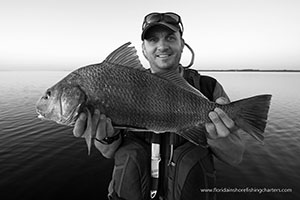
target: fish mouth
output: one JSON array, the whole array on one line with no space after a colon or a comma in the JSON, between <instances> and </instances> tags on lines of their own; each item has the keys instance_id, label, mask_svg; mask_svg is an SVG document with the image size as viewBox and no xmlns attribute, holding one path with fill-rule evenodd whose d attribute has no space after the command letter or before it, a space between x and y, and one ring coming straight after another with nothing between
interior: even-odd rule
<instances>
[{"instance_id":1,"label":"fish mouth","mask_svg":"<svg viewBox=\"0 0 300 200\"><path fill-rule=\"evenodd\" d=\"M51 120L46 117L46 113L41 112L40 110L36 110L37 114L39 115L36 117L42 120Z\"/></svg>"},{"instance_id":2,"label":"fish mouth","mask_svg":"<svg viewBox=\"0 0 300 200\"><path fill-rule=\"evenodd\" d=\"M41 110L36 109L36 113L39 115L37 117L40 119L45 119L45 114L40 111Z\"/></svg>"},{"instance_id":3,"label":"fish mouth","mask_svg":"<svg viewBox=\"0 0 300 200\"><path fill-rule=\"evenodd\" d=\"M62 115L60 115L59 120L56 121L56 123L69 126L73 126L78 118L79 116L79 111L81 110L82 104L79 104L78 106L73 109L67 117L65 117ZM46 113L42 113L40 110L36 110L36 111L38 115L37 117L42 120L51 120L46 117Z\"/></svg>"},{"instance_id":4,"label":"fish mouth","mask_svg":"<svg viewBox=\"0 0 300 200\"><path fill-rule=\"evenodd\" d=\"M42 114L38 113L38 118L40 119L44 119L45 118Z\"/></svg>"},{"instance_id":5,"label":"fish mouth","mask_svg":"<svg viewBox=\"0 0 300 200\"><path fill-rule=\"evenodd\" d=\"M44 114L37 112L38 116L36 117L42 120L48 121L51 119L46 118L45 114Z\"/></svg>"}]
</instances>

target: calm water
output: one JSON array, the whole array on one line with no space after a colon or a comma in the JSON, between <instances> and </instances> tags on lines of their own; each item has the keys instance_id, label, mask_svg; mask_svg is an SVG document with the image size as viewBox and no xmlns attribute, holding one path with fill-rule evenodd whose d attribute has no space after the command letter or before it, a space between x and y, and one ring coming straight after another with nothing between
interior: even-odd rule
<instances>
[{"instance_id":1,"label":"calm water","mask_svg":"<svg viewBox=\"0 0 300 200\"><path fill-rule=\"evenodd\" d=\"M97 150L93 149L91 156L88 156L85 141L74 137L72 133L72 129L49 122L42 121L36 118L34 104L46 88L52 85L69 72L0 72L0 199L56 199L60 198L73 199L105 199L112 169L112 161L103 158ZM232 167L216 161L218 189L243 189L247 188L270 189L289 189L293 192L264 192L260 194L252 192L218 192L218 199L300 199L300 157L300 122L299 118L300 108L300 96L298 88L300 84L300 73L236 73L207 73L217 78L223 85L232 100L238 99L264 93L269 93L273 95L268 124L265 133L265 146L261 145L250 137L246 136L247 149L242 164L236 167Z\"/></svg>"}]
</instances>

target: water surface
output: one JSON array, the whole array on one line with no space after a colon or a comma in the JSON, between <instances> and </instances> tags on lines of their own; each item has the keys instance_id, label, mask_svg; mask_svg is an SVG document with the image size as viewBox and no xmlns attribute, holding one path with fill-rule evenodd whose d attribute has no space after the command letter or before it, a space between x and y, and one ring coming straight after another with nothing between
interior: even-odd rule
<instances>
[{"instance_id":1,"label":"water surface","mask_svg":"<svg viewBox=\"0 0 300 200\"><path fill-rule=\"evenodd\" d=\"M55 199L59 198L74 199L84 198L89 199L105 199L112 170L112 161L103 158L97 150L93 149L91 156L88 156L84 139L74 137L70 128L47 121L38 120L34 106L39 96L49 87L70 72L57 71L44 72L0 72L0 190L0 199ZM232 101L254 95L267 93L273 95L268 123L265 134L265 145L261 144L245 135L246 149L243 162L238 167L232 167L216 160L217 178L217 189L241 189L245 188L272 189L291 189L293 192L265 192L261 193L249 192L218 192L218 199L300 199L300 174L299 170L300 162L300 123L299 119L300 107L300 95L297 88L300 84L300 73L262 73L254 72L248 73L230 72L216 73L205 73L213 76L220 81L230 97Z\"/></svg>"}]
</instances>

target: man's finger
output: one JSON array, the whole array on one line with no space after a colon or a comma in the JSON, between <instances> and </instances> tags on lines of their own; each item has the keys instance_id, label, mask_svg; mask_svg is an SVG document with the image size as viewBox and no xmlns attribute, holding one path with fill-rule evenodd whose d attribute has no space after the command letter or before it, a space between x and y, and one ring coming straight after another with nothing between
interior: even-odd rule
<instances>
[{"instance_id":1,"label":"man's finger","mask_svg":"<svg viewBox=\"0 0 300 200\"><path fill-rule=\"evenodd\" d=\"M233 129L235 125L234 121L221 109L219 108L215 108L215 110L214 110L218 115L222 121L228 129Z\"/></svg>"},{"instance_id":2,"label":"man's finger","mask_svg":"<svg viewBox=\"0 0 300 200\"><path fill-rule=\"evenodd\" d=\"M73 135L76 137L81 137L84 133L86 126L86 118L87 118L86 114L82 112L79 116L80 117L76 120L75 125L73 131Z\"/></svg>"},{"instance_id":3,"label":"man's finger","mask_svg":"<svg viewBox=\"0 0 300 200\"><path fill-rule=\"evenodd\" d=\"M101 140L105 138L106 136L107 138L106 127L106 116L102 114L100 116L100 120L98 125L97 128L96 135L95 137L99 140Z\"/></svg>"},{"instance_id":4,"label":"man's finger","mask_svg":"<svg viewBox=\"0 0 300 200\"><path fill-rule=\"evenodd\" d=\"M112 137L113 136L115 131L112 125L111 120L110 118L107 118L106 123L106 127L107 137Z\"/></svg>"},{"instance_id":5,"label":"man's finger","mask_svg":"<svg viewBox=\"0 0 300 200\"><path fill-rule=\"evenodd\" d=\"M209 113L209 116L215 126L218 138L219 137L226 137L230 132L229 130L225 125L216 112L213 111Z\"/></svg>"},{"instance_id":6,"label":"man's finger","mask_svg":"<svg viewBox=\"0 0 300 200\"><path fill-rule=\"evenodd\" d=\"M215 102L222 105L227 104L229 103L229 99L225 97L219 97L218 100L217 98Z\"/></svg>"},{"instance_id":7,"label":"man's finger","mask_svg":"<svg viewBox=\"0 0 300 200\"><path fill-rule=\"evenodd\" d=\"M217 137L216 129L214 124L212 123L206 123L205 126L206 130L208 134L208 138L211 139L216 139Z\"/></svg>"}]
</instances>

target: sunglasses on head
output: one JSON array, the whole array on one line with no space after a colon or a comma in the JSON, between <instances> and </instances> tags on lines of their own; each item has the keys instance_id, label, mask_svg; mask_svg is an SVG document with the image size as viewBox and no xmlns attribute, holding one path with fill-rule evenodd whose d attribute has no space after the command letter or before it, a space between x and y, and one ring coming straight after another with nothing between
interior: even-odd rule
<instances>
[{"instance_id":1,"label":"sunglasses on head","mask_svg":"<svg viewBox=\"0 0 300 200\"><path fill-rule=\"evenodd\" d=\"M159 22L164 22L169 24L178 25L180 28L181 33L183 33L183 25L180 16L175 13L169 12L165 13L151 13L145 16L142 28L144 30L149 24Z\"/></svg>"}]
</instances>

